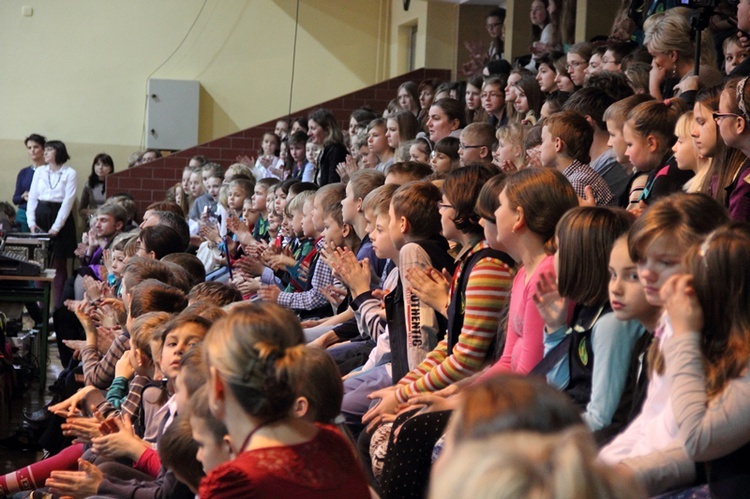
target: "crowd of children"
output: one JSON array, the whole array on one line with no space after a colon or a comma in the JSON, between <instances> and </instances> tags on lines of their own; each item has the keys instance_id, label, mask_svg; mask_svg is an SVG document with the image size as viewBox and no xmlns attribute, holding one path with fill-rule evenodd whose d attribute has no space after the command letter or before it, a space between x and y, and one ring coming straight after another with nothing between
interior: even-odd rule
<instances>
[{"instance_id":1,"label":"crowd of children","mask_svg":"<svg viewBox=\"0 0 750 499\"><path fill-rule=\"evenodd\" d=\"M200 156L193 157L163 202L151 204L135 228L133 204L126 196L104 197L103 185L115 166L106 154L96 156L80 210L92 226L76 252L83 265L56 293L55 324L64 365L44 440L51 457L0 478L0 493L44 488L56 496L159 497L480 497L638 497L668 493L678 497L739 497L750 484L745 457L750 456L748 369L750 362L750 171L750 77L744 76L748 39L731 36L723 43L724 83L710 43L696 62L684 8L652 14L643 25L644 47L628 42L578 43L561 52L543 34L532 65L499 72L461 82L405 82L381 116L367 106L352 112L345 132L332 112L321 109L264 134L258 158L243 156L227 167ZM33 166L19 174L18 222L53 235L56 260L72 254L68 223L76 181L64 144L34 134L25 140ZM750 30L750 0L739 0L738 27ZM694 63L701 64L701 79L691 75ZM534 0L533 13L548 3Z\"/></svg>"}]
</instances>

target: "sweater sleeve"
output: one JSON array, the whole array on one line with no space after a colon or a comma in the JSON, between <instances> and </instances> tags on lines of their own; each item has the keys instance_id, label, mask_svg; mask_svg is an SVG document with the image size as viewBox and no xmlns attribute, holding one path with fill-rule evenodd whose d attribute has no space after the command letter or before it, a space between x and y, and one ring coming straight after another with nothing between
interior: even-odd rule
<instances>
[{"instance_id":1,"label":"sweater sleeve","mask_svg":"<svg viewBox=\"0 0 750 499\"><path fill-rule=\"evenodd\" d=\"M155 477L157 477L161 468L161 462L158 453L155 449L148 447L141 455L137 462L134 463L134 468Z\"/></svg>"},{"instance_id":2,"label":"sweater sleeve","mask_svg":"<svg viewBox=\"0 0 750 499\"><path fill-rule=\"evenodd\" d=\"M721 393L709 400L706 390L706 378L700 346L700 336L697 332L667 339L663 349L666 362L666 375L671 384L671 401L680 438L689 457L696 461L709 461L726 455L736 450L750 441L750 427L747 423L747 415L750 411L750 373L746 372L742 377L730 380Z\"/></svg>"},{"instance_id":3,"label":"sweater sleeve","mask_svg":"<svg viewBox=\"0 0 750 499\"><path fill-rule=\"evenodd\" d=\"M582 416L584 421L593 432L611 423L613 416L623 392L627 378L628 370L635 343L644 331L643 327L633 327L634 322L617 320L613 312L602 315L594 326L592 333L592 348L594 352L594 363L593 367L591 397Z\"/></svg>"},{"instance_id":4,"label":"sweater sleeve","mask_svg":"<svg viewBox=\"0 0 750 499\"><path fill-rule=\"evenodd\" d=\"M108 389L114 379L115 367L116 363L130 347L129 338L124 335L119 335L113 342L107 352L103 357L95 347L86 347L82 352L82 360L84 375L84 380L86 385L92 385L100 389L104 390Z\"/></svg>"},{"instance_id":5,"label":"sweater sleeve","mask_svg":"<svg viewBox=\"0 0 750 499\"><path fill-rule=\"evenodd\" d=\"M466 282L463 326L451 355L447 355L447 341L441 342L442 348L435 349L442 355L430 356L412 372L418 374L414 380L397 390L396 395L401 402L405 402L411 394L419 392L432 392L472 375L480 370L486 358L487 351L497 331L501 313L507 302L512 280L509 268L501 262L490 258L485 258L475 264ZM434 365L425 364L434 361Z\"/></svg>"}]
</instances>

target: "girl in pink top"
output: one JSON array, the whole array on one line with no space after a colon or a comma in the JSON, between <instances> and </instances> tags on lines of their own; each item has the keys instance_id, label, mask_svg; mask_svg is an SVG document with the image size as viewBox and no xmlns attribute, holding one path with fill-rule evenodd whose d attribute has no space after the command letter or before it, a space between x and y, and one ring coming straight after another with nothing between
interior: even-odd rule
<instances>
[{"instance_id":1,"label":"girl in pink top","mask_svg":"<svg viewBox=\"0 0 750 499\"><path fill-rule=\"evenodd\" d=\"M567 210L578 206L578 199L570 183L559 172L548 169L526 169L509 176L499 198L500 205L495 212L497 231L497 246L523 265L515 277L511 294L506 342L501 358L481 377L486 378L500 372L511 371L523 374L529 373L544 356L543 336L544 323L539 314L533 298L539 277L548 272L554 272L552 251L555 228L558 221Z\"/></svg>"}]
</instances>

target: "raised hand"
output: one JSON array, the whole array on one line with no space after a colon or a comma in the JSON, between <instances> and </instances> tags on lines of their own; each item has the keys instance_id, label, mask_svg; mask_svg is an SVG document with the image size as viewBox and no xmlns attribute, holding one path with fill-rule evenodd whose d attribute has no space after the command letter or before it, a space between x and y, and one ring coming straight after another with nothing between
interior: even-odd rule
<instances>
[{"instance_id":1,"label":"raised hand","mask_svg":"<svg viewBox=\"0 0 750 499\"><path fill-rule=\"evenodd\" d=\"M546 272L541 274L536 287L536 291L533 297L541 317L544 321L548 332L551 332L561 327L566 325L566 315L568 308L569 301L560 296L555 276L553 272Z\"/></svg>"},{"instance_id":2,"label":"raised hand","mask_svg":"<svg viewBox=\"0 0 750 499\"><path fill-rule=\"evenodd\" d=\"M674 332L674 336L679 336L691 332L699 332L703 329L704 321L703 312L692 285L693 281L693 276L686 274L679 274L670 277L661 288L660 295L665 304L665 309L667 313Z\"/></svg>"}]
</instances>

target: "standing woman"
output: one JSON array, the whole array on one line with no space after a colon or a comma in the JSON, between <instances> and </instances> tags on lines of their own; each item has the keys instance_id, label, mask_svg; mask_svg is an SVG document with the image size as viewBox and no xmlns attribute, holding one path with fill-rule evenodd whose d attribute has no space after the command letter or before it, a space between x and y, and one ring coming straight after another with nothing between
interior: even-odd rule
<instances>
[{"instance_id":1,"label":"standing woman","mask_svg":"<svg viewBox=\"0 0 750 499\"><path fill-rule=\"evenodd\" d=\"M54 280L55 300L55 309L62 305L63 286L67 278L67 259L72 257L77 244L75 224L70 214L76 198L77 180L75 170L66 164L70 158L64 142L53 140L45 143L44 156L45 165L35 170L29 194L28 207L28 224L31 232L48 232L53 242L53 267L56 272Z\"/></svg>"},{"instance_id":2,"label":"standing woman","mask_svg":"<svg viewBox=\"0 0 750 499\"><path fill-rule=\"evenodd\" d=\"M88 217L96 212L96 211L106 200L105 190L106 186L106 177L110 174L114 172L114 165L112 157L104 152L96 155L92 163L91 173L84 187L81 198L79 209L79 213L85 227L88 222Z\"/></svg>"},{"instance_id":3,"label":"standing woman","mask_svg":"<svg viewBox=\"0 0 750 499\"><path fill-rule=\"evenodd\" d=\"M43 151L46 140L43 136L36 134L32 134L24 140L31 163L32 164L22 169L17 176L16 187L13 197L13 203L18 206L16 214L16 221L20 224L22 232L29 232L27 220L27 204L33 176L36 169L44 164ZM8 226L7 230L11 229Z\"/></svg>"},{"instance_id":4,"label":"standing woman","mask_svg":"<svg viewBox=\"0 0 750 499\"><path fill-rule=\"evenodd\" d=\"M330 183L335 183L341 181L336 169L338 164L346 160L347 151L344 141L343 134L334 115L327 109L319 109L310 114L308 121L308 133L311 141L324 149L317 159L315 182L321 187Z\"/></svg>"}]
</instances>

